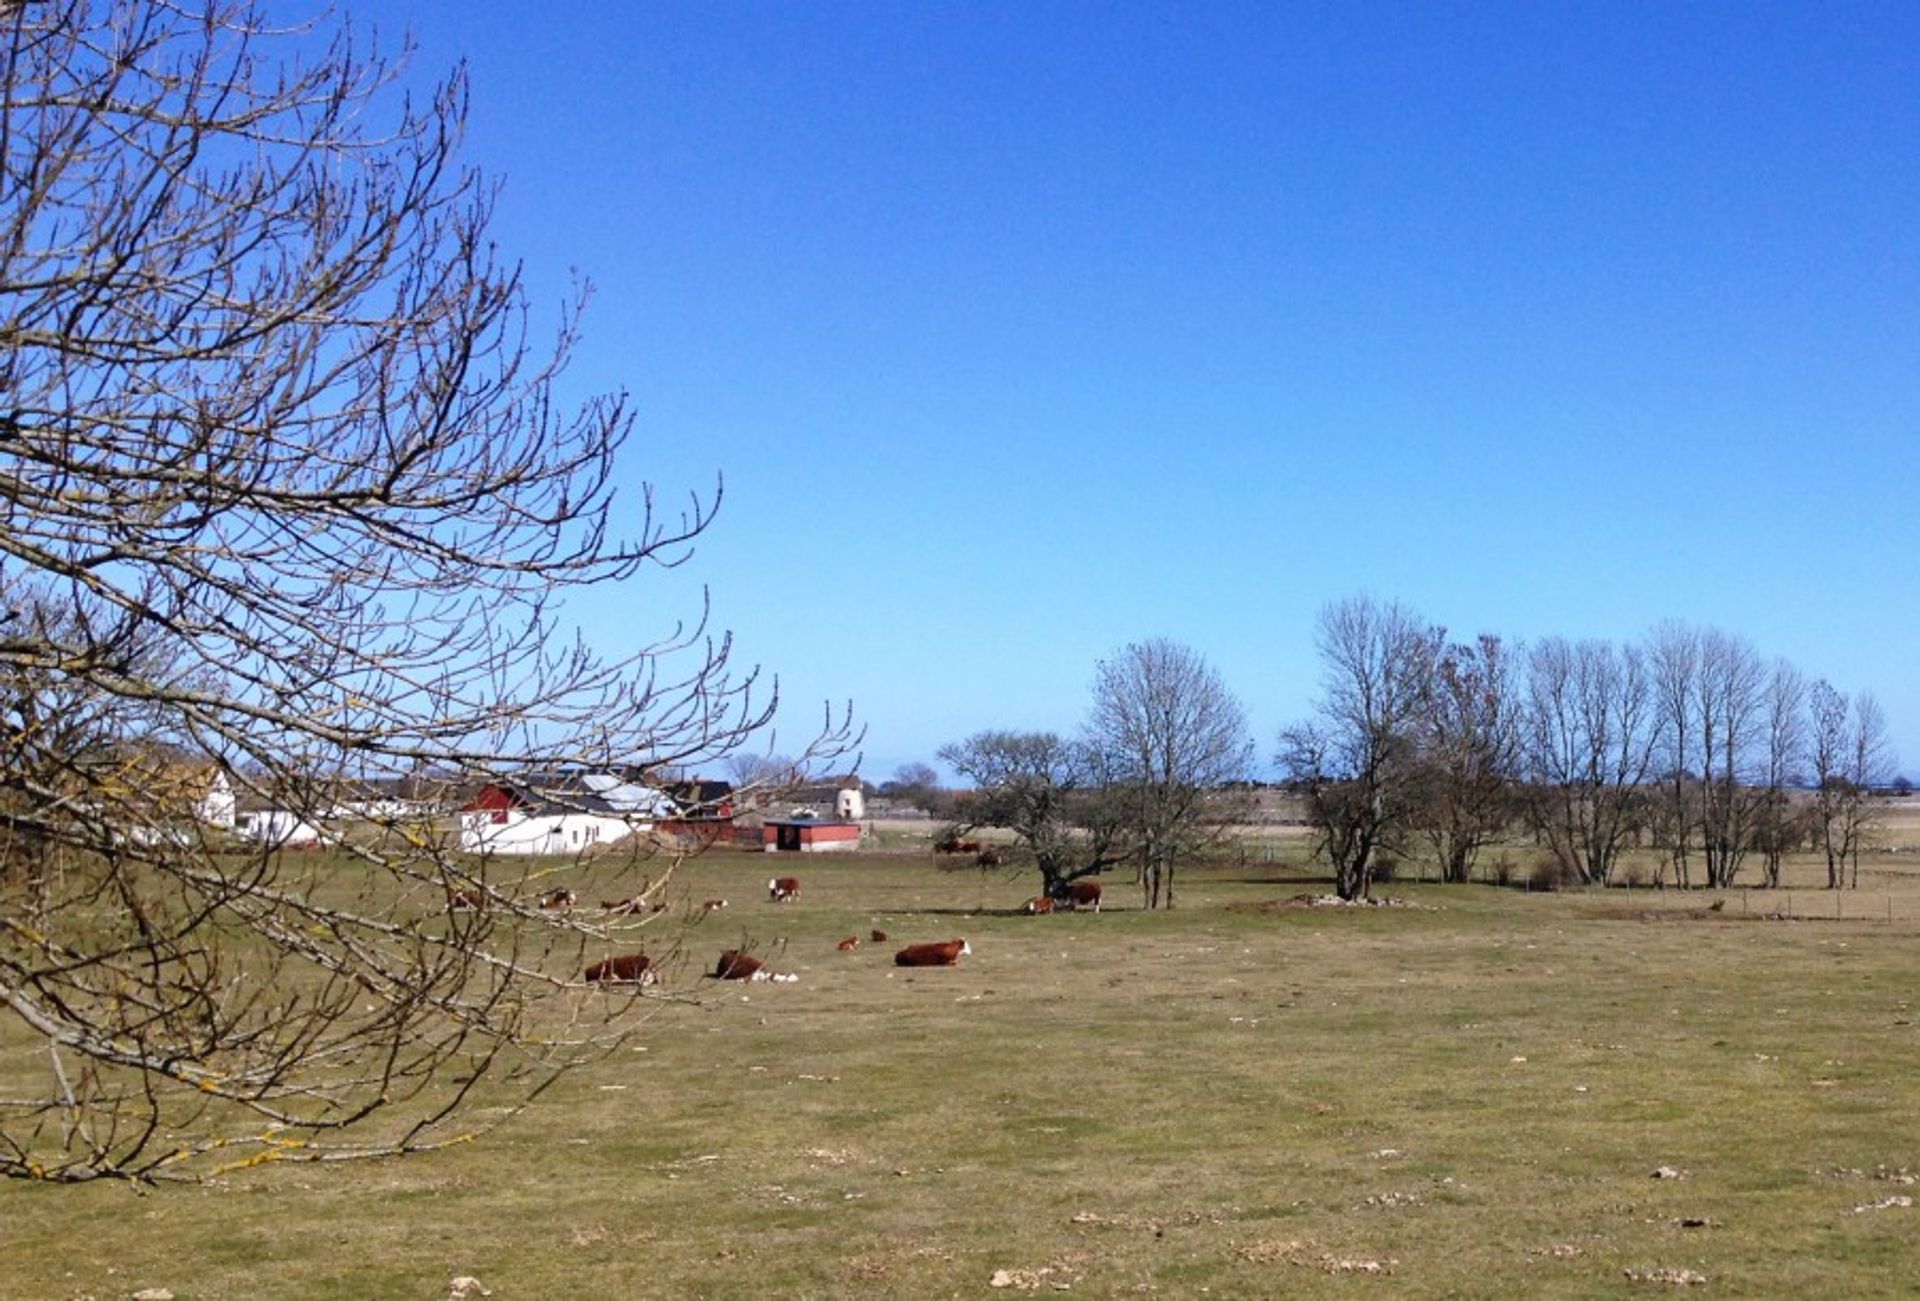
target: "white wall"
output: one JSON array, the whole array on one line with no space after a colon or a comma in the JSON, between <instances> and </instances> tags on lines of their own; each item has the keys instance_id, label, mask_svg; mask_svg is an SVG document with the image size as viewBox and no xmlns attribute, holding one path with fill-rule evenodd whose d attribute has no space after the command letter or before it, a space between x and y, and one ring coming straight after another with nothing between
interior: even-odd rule
<instances>
[{"instance_id":1,"label":"white wall","mask_svg":"<svg viewBox=\"0 0 1920 1301\"><path fill-rule=\"evenodd\" d=\"M529 815L517 810L508 810L504 821L495 821L496 813L489 811L466 812L461 815L461 848L466 851L511 854L572 854L596 844L612 843L632 831L645 830L652 824L645 822L630 823L621 818L577 812L546 815Z\"/></svg>"}]
</instances>

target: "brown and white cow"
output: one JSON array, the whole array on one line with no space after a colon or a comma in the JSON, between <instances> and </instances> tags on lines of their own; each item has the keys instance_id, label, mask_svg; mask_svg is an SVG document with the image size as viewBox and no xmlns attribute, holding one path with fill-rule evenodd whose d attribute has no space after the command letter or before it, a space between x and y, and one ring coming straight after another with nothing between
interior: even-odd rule
<instances>
[{"instance_id":1,"label":"brown and white cow","mask_svg":"<svg viewBox=\"0 0 1920 1301\"><path fill-rule=\"evenodd\" d=\"M1089 908L1096 913L1100 911L1102 890L1101 882L1094 880L1079 880L1069 883L1064 893L1057 901L1061 906L1072 909Z\"/></svg>"},{"instance_id":2,"label":"brown and white cow","mask_svg":"<svg viewBox=\"0 0 1920 1301\"><path fill-rule=\"evenodd\" d=\"M564 911L573 907L577 901L576 892L564 887L556 887L541 894L537 901L539 909L550 911Z\"/></svg>"},{"instance_id":3,"label":"brown and white cow","mask_svg":"<svg viewBox=\"0 0 1920 1301\"><path fill-rule=\"evenodd\" d=\"M800 891L800 880L796 877L789 876L773 878L769 882L769 896L771 901L776 902L788 901L797 897Z\"/></svg>"},{"instance_id":4,"label":"brown and white cow","mask_svg":"<svg viewBox=\"0 0 1920 1301\"><path fill-rule=\"evenodd\" d=\"M1045 895L1030 898L1023 906L1022 910L1025 914L1032 915L1048 914L1053 912L1055 908L1055 900Z\"/></svg>"},{"instance_id":5,"label":"brown and white cow","mask_svg":"<svg viewBox=\"0 0 1920 1301\"><path fill-rule=\"evenodd\" d=\"M723 898L713 898L705 901L702 906L703 910L707 912L717 911L728 907L728 901Z\"/></svg>"},{"instance_id":6,"label":"brown and white cow","mask_svg":"<svg viewBox=\"0 0 1920 1301\"><path fill-rule=\"evenodd\" d=\"M456 910L479 910L488 906L488 896L484 890L477 888L462 888L454 890L449 898L449 907Z\"/></svg>"},{"instance_id":7,"label":"brown and white cow","mask_svg":"<svg viewBox=\"0 0 1920 1301\"><path fill-rule=\"evenodd\" d=\"M652 968L652 959L642 952L611 957L587 966L582 978L589 983L647 985L656 982L657 975Z\"/></svg>"},{"instance_id":8,"label":"brown and white cow","mask_svg":"<svg viewBox=\"0 0 1920 1301\"><path fill-rule=\"evenodd\" d=\"M948 966L956 965L959 957L971 954L972 950L965 939L909 945L895 954L895 965L903 967Z\"/></svg>"},{"instance_id":9,"label":"brown and white cow","mask_svg":"<svg viewBox=\"0 0 1920 1301\"><path fill-rule=\"evenodd\" d=\"M788 983L796 982L799 978L796 974L774 972L760 959L744 952L730 949L722 952L712 975L716 978L724 980L765 981Z\"/></svg>"},{"instance_id":10,"label":"brown and white cow","mask_svg":"<svg viewBox=\"0 0 1920 1301\"><path fill-rule=\"evenodd\" d=\"M836 946L840 952L854 952L860 945L860 941L857 936L842 939Z\"/></svg>"}]
</instances>

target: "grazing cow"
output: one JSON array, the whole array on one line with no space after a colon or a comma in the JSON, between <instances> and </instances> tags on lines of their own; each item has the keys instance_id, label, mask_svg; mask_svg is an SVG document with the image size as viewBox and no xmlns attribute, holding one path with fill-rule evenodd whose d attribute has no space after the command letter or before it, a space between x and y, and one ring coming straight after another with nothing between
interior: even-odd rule
<instances>
[{"instance_id":1,"label":"grazing cow","mask_svg":"<svg viewBox=\"0 0 1920 1301\"><path fill-rule=\"evenodd\" d=\"M976 866L986 869L999 867L1003 865L1003 856L999 850L989 847L979 851L976 857Z\"/></svg>"},{"instance_id":2,"label":"grazing cow","mask_svg":"<svg viewBox=\"0 0 1920 1301\"><path fill-rule=\"evenodd\" d=\"M888 937L884 931L877 929L873 929L870 933L870 940L874 943L884 943Z\"/></svg>"},{"instance_id":3,"label":"grazing cow","mask_svg":"<svg viewBox=\"0 0 1920 1301\"><path fill-rule=\"evenodd\" d=\"M895 953L896 966L909 967L936 966L951 966L956 964L959 957L972 954L970 946L964 938L948 941L910 945Z\"/></svg>"},{"instance_id":4,"label":"grazing cow","mask_svg":"<svg viewBox=\"0 0 1920 1301\"><path fill-rule=\"evenodd\" d=\"M777 973L766 967L763 961L751 955L738 950L725 950L721 955L712 974L715 978L725 980L764 981L791 983L798 980L798 976L790 973Z\"/></svg>"},{"instance_id":5,"label":"grazing cow","mask_svg":"<svg viewBox=\"0 0 1920 1301\"><path fill-rule=\"evenodd\" d=\"M648 954L634 953L611 957L587 966L582 978L589 983L646 985L654 983L657 977Z\"/></svg>"},{"instance_id":6,"label":"grazing cow","mask_svg":"<svg viewBox=\"0 0 1920 1301\"><path fill-rule=\"evenodd\" d=\"M728 905L728 901L723 898L713 898L705 901L702 906L705 912L710 912L725 909Z\"/></svg>"},{"instance_id":7,"label":"grazing cow","mask_svg":"<svg viewBox=\"0 0 1920 1301\"><path fill-rule=\"evenodd\" d=\"M462 888L452 892L449 901L450 908L458 910L478 910L487 907L488 897L483 890L475 888Z\"/></svg>"},{"instance_id":8,"label":"grazing cow","mask_svg":"<svg viewBox=\"0 0 1920 1301\"><path fill-rule=\"evenodd\" d=\"M949 837L934 844L934 852L941 854L977 854L981 852L981 842Z\"/></svg>"},{"instance_id":9,"label":"grazing cow","mask_svg":"<svg viewBox=\"0 0 1920 1301\"><path fill-rule=\"evenodd\" d=\"M1054 900L1046 895L1030 898L1023 907L1022 911L1029 915L1049 914L1054 911L1055 904Z\"/></svg>"},{"instance_id":10,"label":"grazing cow","mask_svg":"<svg viewBox=\"0 0 1920 1301\"><path fill-rule=\"evenodd\" d=\"M848 937L838 942L837 949L842 952L853 952L860 946L860 940L856 937Z\"/></svg>"},{"instance_id":11,"label":"grazing cow","mask_svg":"<svg viewBox=\"0 0 1920 1301\"><path fill-rule=\"evenodd\" d=\"M796 897L800 891L800 880L795 876L772 878L768 884L770 900L774 902L788 901Z\"/></svg>"},{"instance_id":12,"label":"grazing cow","mask_svg":"<svg viewBox=\"0 0 1920 1301\"><path fill-rule=\"evenodd\" d=\"M577 901L576 892L564 887L557 887L541 894L538 898L538 908L550 911L562 911L572 908Z\"/></svg>"}]
</instances>

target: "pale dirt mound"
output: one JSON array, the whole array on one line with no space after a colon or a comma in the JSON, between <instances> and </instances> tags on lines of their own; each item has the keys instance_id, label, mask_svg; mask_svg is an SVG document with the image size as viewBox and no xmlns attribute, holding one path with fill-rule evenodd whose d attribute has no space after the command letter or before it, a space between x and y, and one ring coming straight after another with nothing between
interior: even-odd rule
<instances>
[{"instance_id":1,"label":"pale dirt mound","mask_svg":"<svg viewBox=\"0 0 1920 1301\"><path fill-rule=\"evenodd\" d=\"M1384 897L1345 901L1336 895L1305 892L1287 898L1234 903L1225 906L1228 912L1270 913L1319 908L1355 909L1411 906L1406 900Z\"/></svg>"}]
</instances>

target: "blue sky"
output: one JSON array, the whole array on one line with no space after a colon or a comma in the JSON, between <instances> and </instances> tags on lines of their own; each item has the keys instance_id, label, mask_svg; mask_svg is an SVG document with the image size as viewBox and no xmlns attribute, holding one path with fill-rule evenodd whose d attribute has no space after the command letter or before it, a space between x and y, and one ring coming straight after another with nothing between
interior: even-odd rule
<instances>
[{"instance_id":1,"label":"blue sky","mask_svg":"<svg viewBox=\"0 0 1920 1301\"><path fill-rule=\"evenodd\" d=\"M650 642L710 587L718 624L782 682L781 749L797 748L824 700L853 700L873 780L981 727L1075 729L1098 661L1134 639L1167 635L1202 652L1246 704L1262 754L1316 694L1313 618L1326 601L1361 592L1402 601L1460 634L1635 638L1666 617L1721 627L1885 707L1905 770L1920 768L1920 10L1908 5L687 3L369 5L357 17L414 31L422 77L464 57L475 83L466 159L505 185L494 230L542 306L559 301L575 268L596 287L569 391L629 390L640 419L623 471L674 499L726 475L725 508L688 568L577 610L609 650Z\"/></svg>"}]
</instances>

